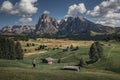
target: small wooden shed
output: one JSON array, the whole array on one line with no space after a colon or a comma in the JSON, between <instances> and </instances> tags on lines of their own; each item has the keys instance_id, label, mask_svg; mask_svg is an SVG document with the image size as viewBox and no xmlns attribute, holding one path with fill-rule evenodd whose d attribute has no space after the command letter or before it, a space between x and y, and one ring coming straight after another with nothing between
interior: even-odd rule
<instances>
[{"instance_id":1,"label":"small wooden shed","mask_svg":"<svg viewBox=\"0 0 120 80\"><path fill-rule=\"evenodd\" d=\"M53 61L54 59L50 57L44 59L42 59L42 62L50 64L53 64Z\"/></svg>"},{"instance_id":2,"label":"small wooden shed","mask_svg":"<svg viewBox=\"0 0 120 80\"><path fill-rule=\"evenodd\" d=\"M72 70L79 71L80 69L80 67L78 66L64 66L63 70Z\"/></svg>"}]
</instances>

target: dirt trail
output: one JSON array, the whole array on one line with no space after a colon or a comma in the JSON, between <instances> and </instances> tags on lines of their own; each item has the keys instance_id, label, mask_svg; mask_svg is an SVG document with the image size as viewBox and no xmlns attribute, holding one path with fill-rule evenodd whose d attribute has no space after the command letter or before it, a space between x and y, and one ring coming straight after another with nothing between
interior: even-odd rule
<instances>
[{"instance_id":1,"label":"dirt trail","mask_svg":"<svg viewBox=\"0 0 120 80\"><path fill-rule=\"evenodd\" d=\"M48 51L33 51L35 52L24 53L24 57L28 57L32 55L39 54L47 52Z\"/></svg>"}]
</instances>

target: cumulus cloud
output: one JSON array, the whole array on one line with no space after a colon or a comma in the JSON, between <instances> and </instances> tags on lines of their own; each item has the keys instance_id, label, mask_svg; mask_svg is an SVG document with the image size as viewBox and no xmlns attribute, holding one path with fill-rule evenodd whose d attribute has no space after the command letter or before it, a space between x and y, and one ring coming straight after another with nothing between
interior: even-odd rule
<instances>
[{"instance_id":1,"label":"cumulus cloud","mask_svg":"<svg viewBox=\"0 0 120 80\"><path fill-rule=\"evenodd\" d=\"M96 23L105 25L106 26L113 26L113 27L118 24L120 24L120 20L111 19L105 20L107 19L103 19L101 20L97 20Z\"/></svg>"},{"instance_id":2,"label":"cumulus cloud","mask_svg":"<svg viewBox=\"0 0 120 80\"><path fill-rule=\"evenodd\" d=\"M2 4L1 9L0 7L0 12L1 12L11 15L17 15L22 17L19 21L25 22L23 21L27 22L28 20L28 22L33 20L30 20L30 17L37 12L38 8L34 6L36 5L34 4L38 1L36 0L20 0L20 1L14 4L14 5L9 1L4 1Z\"/></svg>"},{"instance_id":3,"label":"cumulus cloud","mask_svg":"<svg viewBox=\"0 0 120 80\"><path fill-rule=\"evenodd\" d=\"M34 5L34 3L38 0L21 0L19 4L18 3L19 12L22 14L27 15L31 15L37 12L37 9Z\"/></svg>"},{"instance_id":4,"label":"cumulus cloud","mask_svg":"<svg viewBox=\"0 0 120 80\"><path fill-rule=\"evenodd\" d=\"M42 13L45 14L50 14L50 12L46 10Z\"/></svg>"},{"instance_id":5,"label":"cumulus cloud","mask_svg":"<svg viewBox=\"0 0 120 80\"><path fill-rule=\"evenodd\" d=\"M119 13L120 9L120 0L106 0L108 1L104 1L100 4L96 6L95 6L93 10L88 10L87 13L90 17L94 18L98 18L98 21L96 22L100 22L106 25L110 25L111 23L112 26L116 26L116 25L120 24L119 21L120 23L120 11Z\"/></svg>"},{"instance_id":6,"label":"cumulus cloud","mask_svg":"<svg viewBox=\"0 0 120 80\"><path fill-rule=\"evenodd\" d=\"M19 19L19 22L24 23L33 21L32 20L32 18L29 18L23 17Z\"/></svg>"},{"instance_id":7,"label":"cumulus cloud","mask_svg":"<svg viewBox=\"0 0 120 80\"><path fill-rule=\"evenodd\" d=\"M0 7L0 11L7 13L10 13L13 8L13 7L12 3L8 1L4 1L1 8Z\"/></svg>"},{"instance_id":8,"label":"cumulus cloud","mask_svg":"<svg viewBox=\"0 0 120 80\"><path fill-rule=\"evenodd\" d=\"M95 17L106 17L106 15L108 15L110 13L114 13L119 10L120 10L120 0L110 0L106 1L103 1L99 6L98 4L95 8L94 6L94 9L90 11L90 10L87 12L90 16Z\"/></svg>"},{"instance_id":9,"label":"cumulus cloud","mask_svg":"<svg viewBox=\"0 0 120 80\"><path fill-rule=\"evenodd\" d=\"M68 10L68 12L66 16L77 16L79 14L84 14L87 10L84 4L85 3L79 3L81 4L76 5L78 4L71 5Z\"/></svg>"}]
</instances>

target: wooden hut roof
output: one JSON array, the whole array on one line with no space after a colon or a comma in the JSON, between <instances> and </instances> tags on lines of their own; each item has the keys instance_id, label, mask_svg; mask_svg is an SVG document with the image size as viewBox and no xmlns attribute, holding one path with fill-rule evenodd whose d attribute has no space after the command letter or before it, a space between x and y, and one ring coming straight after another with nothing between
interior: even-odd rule
<instances>
[{"instance_id":1,"label":"wooden hut roof","mask_svg":"<svg viewBox=\"0 0 120 80\"><path fill-rule=\"evenodd\" d=\"M49 57L44 59L48 61L53 61L53 58Z\"/></svg>"}]
</instances>

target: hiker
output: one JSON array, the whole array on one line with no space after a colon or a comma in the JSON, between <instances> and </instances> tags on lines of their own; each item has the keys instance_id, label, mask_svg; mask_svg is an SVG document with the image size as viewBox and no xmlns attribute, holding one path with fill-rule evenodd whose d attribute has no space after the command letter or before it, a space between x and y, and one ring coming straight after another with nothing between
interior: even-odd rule
<instances>
[{"instance_id":1,"label":"hiker","mask_svg":"<svg viewBox=\"0 0 120 80\"><path fill-rule=\"evenodd\" d=\"M36 60L34 59L33 58L32 63L32 64L35 69L36 65Z\"/></svg>"}]
</instances>

